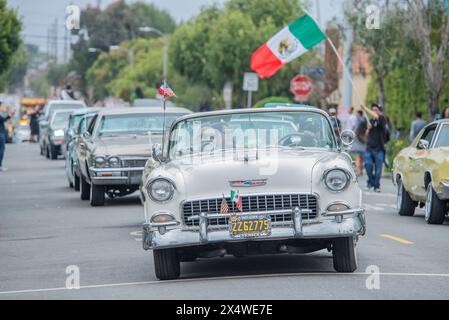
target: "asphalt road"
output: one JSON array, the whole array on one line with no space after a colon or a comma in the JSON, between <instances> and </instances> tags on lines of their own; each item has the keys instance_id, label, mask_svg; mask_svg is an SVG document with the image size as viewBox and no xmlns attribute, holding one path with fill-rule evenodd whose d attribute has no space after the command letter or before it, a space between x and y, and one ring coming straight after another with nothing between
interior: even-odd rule
<instances>
[{"instance_id":1,"label":"asphalt road","mask_svg":"<svg viewBox=\"0 0 449 320\"><path fill-rule=\"evenodd\" d=\"M136 195L108 202L104 208L94 208L79 199L79 194L69 189L64 170L64 160L50 161L40 156L36 145L7 145L5 165L10 170L0 174L0 299L235 299L449 299L449 222L441 226L430 226L425 223L422 210L418 210L415 218L400 217L396 214L394 188L390 181L384 180L382 194L364 193L364 205L367 210L368 234L359 241L357 249L359 268L355 274L337 274L333 271L331 254L325 251L304 255L283 255L254 257L238 259L231 257L182 264L182 280L161 282L154 277L152 254L142 249L139 234L143 218L143 210ZM80 272L80 289L66 289L66 267L76 265ZM379 271L379 277L371 273Z\"/></svg>"}]
</instances>

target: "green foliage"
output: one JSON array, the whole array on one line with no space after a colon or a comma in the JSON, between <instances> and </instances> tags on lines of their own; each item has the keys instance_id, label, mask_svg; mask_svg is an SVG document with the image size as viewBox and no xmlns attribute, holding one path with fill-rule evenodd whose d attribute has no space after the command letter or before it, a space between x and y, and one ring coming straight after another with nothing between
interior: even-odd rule
<instances>
[{"instance_id":1,"label":"green foliage","mask_svg":"<svg viewBox=\"0 0 449 320\"><path fill-rule=\"evenodd\" d=\"M24 46L20 46L15 53L11 59L11 63L8 69L3 75L3 86L8 88L9 91L12 92L16 89L23 87L24 78L26 74L28 67L28 60L27 51Z\"/></svg>"},{"instance_id":2,"label":"green foliage","mask_svg":"<svg viewBox=\"0 0 449 320\"><path fill-rule=\"evenodd\" d=\"M47 74L47 80L49 84L56 87L61 86L65 86L66 79L68 71L68 66L64 64L54 64L49 67Z\"/></svg>"},{"instance_id":3,"label":"green foliage","mask_svg":"<svg viewBox=\"0 0 449 320\"><path fill-rule=\"evenodd\" d=\"M88 75L87 70L91 68L100 54L89 52L88 48L95 48L105 52L109 51L110 47L128 41L141 37L146 38L155 38L160 36L155 33L142 33L139 27L153 27L165 33L171 33L174 29L176 24L172 17L165 11L159 9L153 4L146 4L142 2L137 2L132 4L128 4L122 0L114 2L103 11L95 7L88 7L81 12L81 29L86 30L89 36L88 38L81 34L77 43L72 46L74 54L70 62L70 70L76 71L83 83L83 91L87 92L87 82L92 82L93 78L92 74ZM104 86L100 86L99 92L93 91L96 96L101 96L106 92ZM115 72L108 70L103 76L107 78L111 76ZM93 83L95 89L99 82ZM96 71L99 69L97 64Z\"/></svg>"},{"instance_id":4,"label":"green foliage","mask_svg":"<svg viewBox=\"0 0 449 320\"><path fill-rule=\"evenodd\" d=\"M252 107L255 108L263 108L266 104L271 103L291 103L291 100L287 97L267 97L267 98L260 100Z\"/></svg>"},{"instance_id":5,"label":"green foliage","mask_svg":"<svg viewBox=\"0 0 449 320\"><path fill-rule=\"evenodd\" d=\"M181 25L172 35L170 43L170 52L171 62L176 72L190 80L192 85L198 85L215 93L215 96L220 96L224 85L228 81L233 82L234 94L234 105L240 105L245 104L246 96L242 89L243 74L250 70L250 62L252 54L278 31L301 15L302 11L298 1L288 0L231 0L222 8L215 5L204 8L197 17ZM302 63L313 57L309 54L283 68L274 77L260 81L260 89L254 96L255 100L268 96L289 95L289 80L298 73ZM215 105L223 105L222 98L216 98Z\"/></svg>"},{"instance_id":6,"label":"green foliage","mask_svg":"<svg viewBox=\"0 0 449 320\"><path fill-rule=\"evenodd\" d=\"M410 145L410 141L407 139L396 139L398 140L393 140L388 143L387 146L387 156L390 166L389 171L391 171L391 167L395 158L399 153L399 152Z\"/></svg>"},{"instance_id":7,"label":"green foliage","mask_svg":"<svg viewBox=\"0 0 449 320\"><path fill-rule=\"evenodd\" d=\"M11 63L11 60L14 54L20 45L20 33L22 26L21 22L18 17L16 11L6 8L6 0L0 0L0 75L7 71Z\"/></svg>"}]
</instances>

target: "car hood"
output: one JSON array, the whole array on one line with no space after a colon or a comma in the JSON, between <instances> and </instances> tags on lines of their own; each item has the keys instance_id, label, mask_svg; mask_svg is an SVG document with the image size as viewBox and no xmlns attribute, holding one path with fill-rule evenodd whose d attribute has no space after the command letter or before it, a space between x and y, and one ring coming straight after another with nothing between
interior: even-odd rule
<instances>
[{"instance_id":1,"label":"car hood","mask_svg":"<svg viewBox=\"0 0 449 320\"><path fill-rule=\"evenodd\" d=\"M118 156L138 156L149 157L151 154L152 144L161 142L163 136L153 135L151 137L151 143L148 136L136 136L114 137L108 137L98 138L94 140L95 146L94 153L98 155L105 155L109 156L113 155Z\"/></svg>"},{"instance_id":2,"label":"car hood","mask_svg":"<svg viewBox=\"0 0 449 320\"><path fill-rule=\"evenodd\" d=\"M223 194L229 195L230 190L240 190L241 194L269 193L312 192L312 172L317 163L332 156L337 158L337 153L333 151L319 150L285 150L281 149L275 154L249 157L248 161L234 158L228 159L222 159L222 157L187 157L167 163L154 170L150 178L161 176L168 178L175 182L177 190L187 198L213 198ZM231 181L243 181L266 180L266 184L252 187L236 186L231 186Z\"/></svg>"}]
</instances>

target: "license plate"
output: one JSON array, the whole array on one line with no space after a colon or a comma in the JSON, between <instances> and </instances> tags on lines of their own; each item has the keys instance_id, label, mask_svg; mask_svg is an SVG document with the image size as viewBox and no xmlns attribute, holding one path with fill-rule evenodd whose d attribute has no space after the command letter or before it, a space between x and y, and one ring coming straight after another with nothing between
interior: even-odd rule
<instances>
[{"instance_id":1,"label":"license plate","mask_svg":"<svg viewBox=\"0 0 449 320\"><path fill-rule=\"evenodd\" d=\"M236 216L231 216L229 220L229 229L231 237L236 238L252 238L269 236L271 233L271 218L266 215L238 215Z\"/></svg>"}]
</instances>

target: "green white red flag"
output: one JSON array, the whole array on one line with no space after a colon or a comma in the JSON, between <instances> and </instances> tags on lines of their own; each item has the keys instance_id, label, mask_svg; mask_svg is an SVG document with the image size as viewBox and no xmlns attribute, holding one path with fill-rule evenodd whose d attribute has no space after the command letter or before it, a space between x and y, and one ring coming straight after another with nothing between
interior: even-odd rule
<instances>
[{"instance_id":1,"label":"green white red flag","mask_svg":"<svg viewBox=\"0 0 449 320\"><path fill-rule=\"evenodd\" d=\"M239 191L235 192L236 191L231 191L231 202L236 204L237 209L241 212L243 212L242 201L242 199L239 193Z\"/></svg>"},{"instance_id":2,"label":"green white red flag","mask_svg":"<svg viewBox=\"0 0 449 320\"><path fill-rule=\"evenodd\" d=\"M251 61L251 69L259 74L259 78L268 78L272 76L285 65L295 59L304 54L328 37L324 34L312 17L308 15L304 15L283 29L272 38L265 44L258 49L253 55Z\"/></svg>"}]
</instances>

